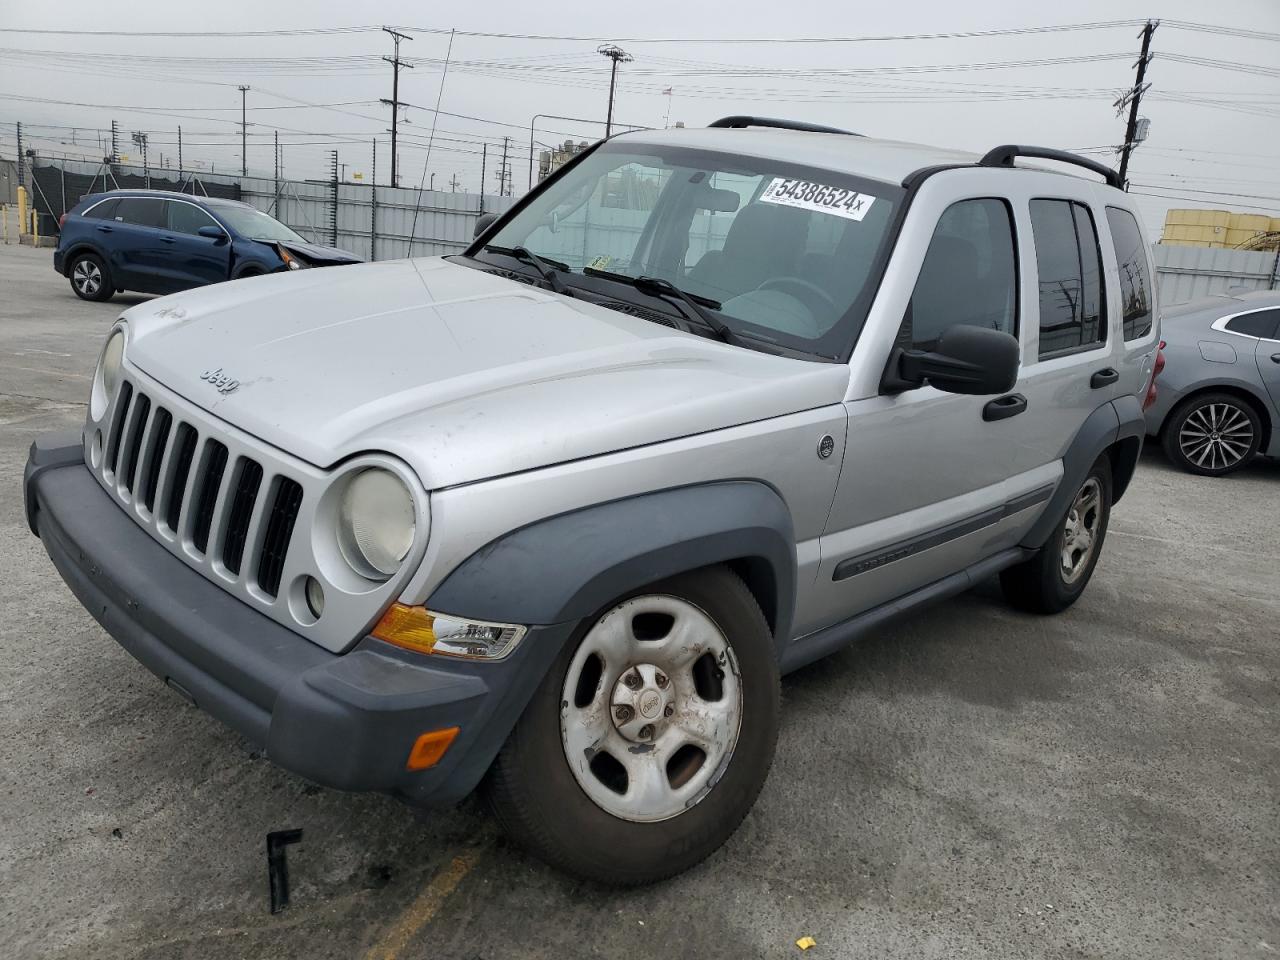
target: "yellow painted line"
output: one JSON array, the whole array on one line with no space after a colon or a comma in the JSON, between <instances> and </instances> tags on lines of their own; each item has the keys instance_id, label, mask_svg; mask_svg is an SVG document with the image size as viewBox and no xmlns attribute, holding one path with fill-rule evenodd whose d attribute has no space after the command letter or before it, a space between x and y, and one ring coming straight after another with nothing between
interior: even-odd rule
<instances>
[{"instance_id":1,"label":"yellow painted line","mask_svg":"<svg viewBox=\"0 0 1280 960\"><path fill-rule=\"evenodd\" d=\"M403 912L395 924L380 941L372 947L366 955L366 960L395 960L419 931L431 921L452 892L473 868L478 858L475 852L454 857L448 868L437 874L427 886Z\"/></svg>"}]
</instances>

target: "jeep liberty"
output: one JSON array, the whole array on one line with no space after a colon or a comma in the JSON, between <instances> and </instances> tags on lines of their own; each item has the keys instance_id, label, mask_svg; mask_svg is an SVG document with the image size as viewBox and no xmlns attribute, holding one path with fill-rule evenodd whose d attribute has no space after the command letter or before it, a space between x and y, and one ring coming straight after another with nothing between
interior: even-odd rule
<instances>
[{"instance_id":1,"label":"jeep liberty","mask_svg":"<svg viewBox=\"0 0 1280 960\"><path fill-rule=\"evenodd\" d=\"M1084 591L1139 456L1158 349L1155 292L1144 243L1118 263L1113 230L1141 231L1135 206L1109 168L1056 150L1006 145L976 156L784 121L732 116L708 127L617 134L577 156L497 219L485 218L463 254L261 276L151 300L128 309L109 332L96 370L83 431L37 439L24 474L27 519L76 597L124 648L184 697L238 731L279 765L334 789L384 791L421 808L454 803L480 788L504 828L537 856L578 876L616 885L651 882L687 869L723 845L747 814L768 774L779 730L780 676L830 654L903 612L998 575L1009 603L1044 614L1067 609Z\"/></svg>"}]
</instances>

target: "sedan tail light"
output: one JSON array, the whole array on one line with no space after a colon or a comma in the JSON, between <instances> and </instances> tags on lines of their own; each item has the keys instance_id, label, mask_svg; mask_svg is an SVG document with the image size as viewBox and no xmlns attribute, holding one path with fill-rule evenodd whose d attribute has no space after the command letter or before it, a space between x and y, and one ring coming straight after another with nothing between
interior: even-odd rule
<instances>
[{"instance_id":1,"label":"sedan tail light","mask_svg":"<svg viewBox=\"0 0 1280 960\"><path fill-rule=\"evenodd\" d=\"M1143 403L1142 410L1147 410L1155 403L1158 394L1156 384L1157 378L1165 368L1166 360L1163 352L1166 345L1166 341L1161 340L1157 349L1151 375Z\"/></svg>"}]
</instances>

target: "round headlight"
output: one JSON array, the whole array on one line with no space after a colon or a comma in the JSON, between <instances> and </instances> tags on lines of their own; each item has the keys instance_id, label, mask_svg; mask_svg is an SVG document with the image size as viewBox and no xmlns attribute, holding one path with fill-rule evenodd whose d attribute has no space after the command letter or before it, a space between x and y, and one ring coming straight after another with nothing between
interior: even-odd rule
<instances>
[{"instance_id":1,"label":"round headlight","mask_svg":"<svg viewBox=\"0 0 1280 960\"><path fill-rule=\"evenodd\" d=\"M90 406L91 417L96 421L102 417L111 398L119 385L125 339L123 330L116 330L108 339L100 356L96 377L91 389Z\"/></svg>"},{"instance_id":2,"label":"round headlight","mask_svg":"<svg viewBox=\"0 0 1280 960\"><path fill-rule=\"evenodd\" d=\"M415 516L413 499L407 486L391 471L380 468L368 468L349 479L342 494L339 511L338 536L339 546L345 559L358 573L374 579L386 579L397 571L413 544L415 533Z\"/></svg>"}]
</instances>

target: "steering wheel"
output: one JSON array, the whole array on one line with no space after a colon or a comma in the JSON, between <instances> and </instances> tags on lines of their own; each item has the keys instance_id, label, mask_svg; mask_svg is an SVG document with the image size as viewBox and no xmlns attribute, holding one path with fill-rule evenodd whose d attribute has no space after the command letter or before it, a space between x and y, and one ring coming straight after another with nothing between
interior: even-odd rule
<instances>
[{"instance_id":1,"label":"steering wheel","mask_svg":"<svg viewBox=\"0 0 1280 960\"><path fill-rule=\"evenodd\" d=\"M838 318L840 311L833 298L824 290L812 282L796 277L779 277L764 281L756 290L777 289L799 300L810 312L816 322L820 322L820 317L827 316Z\"/></svg>"}]
</instances>

